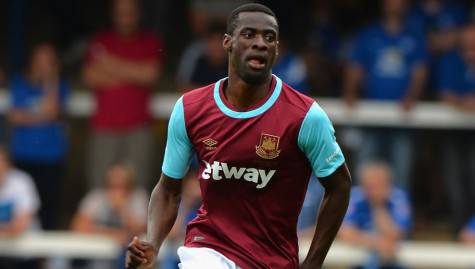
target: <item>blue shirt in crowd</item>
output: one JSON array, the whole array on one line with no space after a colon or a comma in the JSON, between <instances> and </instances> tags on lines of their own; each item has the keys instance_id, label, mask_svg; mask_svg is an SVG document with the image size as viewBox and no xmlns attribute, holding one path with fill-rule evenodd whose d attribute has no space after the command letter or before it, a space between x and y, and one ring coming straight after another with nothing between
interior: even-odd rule
<instances>
[{"instance_id":1,"label":"blue shirt in crowd","mask_svg":"<svg viewBox=\"0 0 475 269\"><path fill-rule=\"evenodd\" d=\"M450 92L461 96L471 94L475 94L475 65L470 65L465 62L459 52L451 52L442 58L438 73L438 88L440 92Z\"/></svg>"},{"instance_id":2,"label":"blue shirt in crowd","mask_svg":"<svg viewBox=\"0 0 475 269\"><path fill-rule=\"evenodd\" d=\"M446 31L451 30L464 25L468 20L468 16L466 11L459 5L442 1L441 8L435 12L432 13L424 9L420 2L413 7L410 11L407 17L408 23L412 29L416 29L420 32L425 33L433 31Z\"/></svg>"},{"instance_id":3,"label":"blue shirt in crowd","mask_svg":"<svg viewBox=\"0 0 475 269\"><path fill-rule=\"evenodd\" d=\"M303 60L297 55L291 52L284 52L283 54L279 55L278 59L272 69L273 72L290 86L296 90L304 94L309 94L309 86L307 82L307 71L306 66Z\"/></svg>"},{"instance_id":4,"label":"blue shirt in crowd","mask_svg":"<svg viewBox=\"0 0 475 269\"><path fill-rule=\"evenodd\" d=\"M375 232L373 213L373 210L367 197L363 189L357 186L352 188L349 206L344 220L344 224L349 224L360 230L368 232ZM393 187L388 200L386 203L386 207L393 220L404 233L407 235L411 227L411 215L410 204L406 193L401 189Z\"/></svg>"},{"instance_id":5,"label":"blue shirt in crowd","mask_svg":"<svg viewBox=\"0 0 475 269\"><path fill-rule=\"evenodd\" d=\"M64 159L67 145L66 140L65 129L61 122L56 121L26 126L15 126L12 131L10 148L13 159L19 161L57 162ZM12 104L13 108L24 109L34 112L39 106L44 95L44 91L38 86L30 84L23 76L15 76L10 85L12 100ZM65 81L61 81L59 87L59 96L60 108L64 107L69 90L69 86Z\"/></svg>"},{"instance_id":6,"label":"blue shirt in crowd","mask_svg":"<svg viewBox=\"0 0 475 269\"><path fill-rule=\"evenodd\" d=\"M425 64L427 59L427 52L423 36L415 34L406 27L398 33L389 33L383 28L382 24L375 24L362 32L354 39L349 56L350 63L359 65L365 70L365 78L362 95L365 98L369 99L397 101L402 99L405 95L410 84L413 69L420 64Z\"/></svg>"}]
</instances>

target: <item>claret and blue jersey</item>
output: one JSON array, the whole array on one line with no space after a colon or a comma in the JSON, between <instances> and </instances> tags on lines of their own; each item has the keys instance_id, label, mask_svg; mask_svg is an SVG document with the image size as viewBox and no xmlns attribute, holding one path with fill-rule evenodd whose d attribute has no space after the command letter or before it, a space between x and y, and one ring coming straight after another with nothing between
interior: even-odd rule
<instances>
[{"instance_id":1,"label":"claret and blue jersey","mask_svg":"<svg viewBox=\"0 0 475 269\"><path fill-rule=\"evenodd\" d=\"M228 80L223 79L211 85L187 93L177 101L170 119L167 143L162 171L167 176L177 179L183 178L188 169L192 155L196 153L200 164L199 175L203 203L196 218L189 223L184 246L193 247L209 247L223 254L242 268L298 268L298 250L296 230L298 216L303 203L308 182L312 171L321 179L330 175L344 163L344 157L335 139L334 130L327 116L314 100L299 93L288 86L274 75L268 95L259 104L247 111L237 111L227 101L223 93L223 86Z\"/></svg>"}]
</instances>

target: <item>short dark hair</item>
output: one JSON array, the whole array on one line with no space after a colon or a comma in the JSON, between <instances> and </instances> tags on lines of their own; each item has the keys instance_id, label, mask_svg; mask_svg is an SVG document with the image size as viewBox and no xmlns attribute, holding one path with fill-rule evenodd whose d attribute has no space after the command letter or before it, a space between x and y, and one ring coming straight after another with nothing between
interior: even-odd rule
<instances>
[{"instance_id":1,"label":"short dark hair","mask_svg":"<svg viewBox=\"0 0 475 269\"><path fill-rule=\"evenodd\" d=\"M232 35L237 26L238 18L240 13L245 12L261 12L269 15L273 17L277 20L277 18L275 14L271 9L264 5L255 3L248 3L250 4L245 4L238 7L231 12L227 20L227 28L226 30L227 34L231 34Z\"/></svg>"}]
</instances>

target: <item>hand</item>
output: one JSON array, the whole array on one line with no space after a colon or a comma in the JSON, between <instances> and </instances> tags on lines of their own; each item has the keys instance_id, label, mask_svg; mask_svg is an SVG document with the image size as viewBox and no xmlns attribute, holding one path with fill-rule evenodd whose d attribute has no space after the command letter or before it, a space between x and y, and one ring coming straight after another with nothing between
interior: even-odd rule
<instances>
[{"instance_id":1,"label":"hand","mask_svg":"<svg viewBox=\"0 0 475 269\"><path fill-rule=\"evenodd\" d=\"M155 248L151 243L145 241L141 241L135 236L132 241L128 246L126 255L126 259L125 268L128 269L148 269L153 268L155 263L156 257L158 251Z\"/></svg>"},{"instance_id":2,"label":"hand","mask_svg":"<svg viewBox=\"0 0 475 269\"><path fill-rule=\"evenodd\" d=\"M467 96L462 99L462 107L467 110L472 112L475 111L475 96Z\"/></svg>"},{"instance_id":3,"label":"hand","mask_svg":"<svg viewBox=\"0 0 475 269\"><path fill-rule=\"evenodd\" d=\"M396 254L397 246L397 242L394 240L386 238L379 238L376 243L375 249L379 254L381 258L385 261L389 261L394 259Z\"/></svg>"},{"instance_id":4,"label":"hand","mask_svg":"<svg viewBox=\"0 0 475 269\"><path fill-rule=\"evenodd\" d=\"M401 103L401 109L405 112L407 112L413 109L413 108L416 104L416 100L415 100L411 98L404 98Z\"/></svg>"}]
</instances>

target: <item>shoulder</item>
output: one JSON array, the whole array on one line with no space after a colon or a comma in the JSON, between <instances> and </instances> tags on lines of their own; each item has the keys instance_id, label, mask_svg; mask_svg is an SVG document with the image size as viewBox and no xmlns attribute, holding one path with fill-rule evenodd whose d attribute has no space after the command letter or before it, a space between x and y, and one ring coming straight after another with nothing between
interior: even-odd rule
<instances>
[{"instance_id":1,"label":"shoulder","mask_svg":"<svg viewBox=\"0 0 475 269\"><path fill-rule=\"evenodd\" d=\"M7 182L7 186L8 186L18 192L25 193L23 192L28 192L33 189L35 188L35 186L32 179L30 175L25 172L24 172L20 170L14 169L10 171L9 171L6 177Z\"/></svg>"},{"instance_id":2,"label":"shoulder","mask_svg":"<svg viewBox=\"0 0 475 269\"><path fill-rule=\"evenodd\" d=\"M355 37L358 39L368 39L372 37L379 36L382 34L382 30L380 24L378 23L373 23L371 24L366 26L356 33Z\"/></svg>"},{"instance_id":3,"label":"shoulder","mask_svg":"<svg viewBox=\"0 0 475 269\"><path fill-rule=\"evenodd\" d=\"M83 199L83 201L88 201L89 203L96 204L96 205L103 204L107 199L107 195L105 191L105 190L98 188L99 189L94 189L87 192Z\"/></svg>"},{"instance_id":4,"label":"shoulder","mask_svg":"<svg viewBox=\"0 0 475 269\"><path fill-rule=\"evenodd\" d=\"M9 87L13 90L23 89L26 86L27 82L23 74L18 73L13 75L9 82Z\"/></svg>"},{"instance_id":5,"label":"shoulder","mask_svg":"<svg viewBox=\"0 0 475 269\"><path fill-rule=\"evenodd\" d=\"M188 92L183 95L183 106L186 107L192 106L198 104L202 104L200 103L206 102L213 98L213 94L214 88L216 83L214 83L209 85L192 90Z\"/></svg>"},{"instance_id":6,"label":"shoulder","mask_svg":"<svg viewBox=\"0 0 475 269\"><path fill-rule=\"evenodd\" d=\"M315 100L301 93L290 86L284 82L282 84L282 88L279 100L283 102L298 113L300 113L305 116L315 102Z\"/></svg>"},{"instance_id":7,"label":"shoulder","mask_svg":"<svg viewBox=\"0 0 475 269\"><path fill-rule=\"evenodd\" d=\"M408 200L408 195L406 191L401 188L397 187L393 187L393 188L390 195L390 200L394 202L404 202Z\"/></svg>"},{"instance_id":8,"label":"shoulder","mask_svg":"<svg viewBox=\"0 0 475 269\"><path fill-rule=\"evenodd\" d=\"M96 44L100 43L104 44L109 42L115 39L116 36L113 31L107 30L102 30L93 34L90 39L90 43L92 44Z\"/></svg>"}]
</instances>

